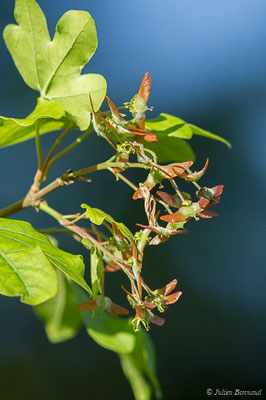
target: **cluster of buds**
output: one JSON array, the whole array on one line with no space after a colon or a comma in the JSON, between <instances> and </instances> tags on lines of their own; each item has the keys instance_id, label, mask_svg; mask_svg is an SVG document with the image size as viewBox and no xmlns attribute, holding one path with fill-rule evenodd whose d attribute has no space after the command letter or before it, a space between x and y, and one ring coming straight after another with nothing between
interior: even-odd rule
<instances>
[{"instance_id":1,"label":"cluster of buds","mask_svg":"<svg viewBox=\"0 0 266 400\"><path fill-rule=\"evenodd\" d=\"M143 301L130 293L122 286L123 290L127 293L129 302L134 309L136 313L134 318L132 322L134 331L138 331L141 323L144 326L146 330L150 330L150 322L158 326L162 326L166 320L153 314L152 310L157 308L159 312L164 312L169 304L173 304L178 300L182 293L181 291L170 294L177 285L177 281L176 278L164 287L153 291L149 291L148 297L147 295Z\"/></svg>"},{"instance_id":2,"label":"cluster of buds","mask_svg":"<svg viewBox=\"0 0 266 400\"><path fill-rule=\"evenodd\" d=\"M166 241L175 235L189 232L183 226L192 219L211 218L218 214L208 209L219 202L223 189L223 184L211 188L201 187L198 182L208 168L209 158L201 170L192 172L193 161L189 161L162 165L158 164L156 154L145 147L145 142L157 142L156 132L151 132L145 128L146 119L145 112L152 109L147 107L151 86L150 75L146 73L142 81L138 92L124 108L128 108L135 120L127 121L124 114L120 113L108 96L106 98L110 111L103 113L96 113L91 102L93 125L96 133L108 141L116 152L114 157L119 167L112 168L112 172L120 178L124 176L120 174L130 165L130 155L136 156L139 164L144 168L149 170L146 180L137 187L125 178L123 179L134 188L133 200L143 199L148 224L135 224L143 229L130 236L110 216L104 224L113 235L110 239L101 242L101 249L106 251L101 253L101 262L105 262L105 271L115 271L122 270L128 276L131 286L131 293L122 286L127 295L128 301L135 311L135 316L132 322L134 330L139 330L141 323L148 331L151 323L160 326L164 324L165 320L154 314L155 309L162 313L166 310L168 305L175 303L182 293L180 291L170 294L177 284L176 278L162 288L152 291L144 281L141 275L143 260L143 253L146 245L158 245ZM95 294L94 298L78 306L82 311L93 311L97 309L108 312L112 315L125 315L129 312L122 307L115 304L107 297L103 296L103 279L102 286L99 290L100 295ZM195 186L197 201L193 201L190 194L179 190L175 178L182 180ZM163 183L171 183L174 193L159 190L153 195L152 190L159 185L161 190ZM163 206L168 213L160 216L161 210L156 211L156 206ZM96 230L97 237L100 241L102 235ZM166 226L161 226L160 221L167 222ZM148 294L143 297L143 289Z\"/></svg>"}]
</instances>

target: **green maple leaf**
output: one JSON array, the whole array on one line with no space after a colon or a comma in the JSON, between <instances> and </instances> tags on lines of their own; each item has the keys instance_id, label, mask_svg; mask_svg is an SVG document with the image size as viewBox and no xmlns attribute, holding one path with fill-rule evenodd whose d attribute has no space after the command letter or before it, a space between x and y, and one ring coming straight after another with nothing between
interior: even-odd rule
<instances>
[{"instance_id":1,"label":"green maple leaf","mask_svg":"<svg viewBox=\"0 0 266 400\"><path fill-rule=\"evenodd\" d=\"M36 122L40 121L39 133L42 134L53 131L59 130L68 126L70 121L65 116L64 108L60 105L42 98L38 98L36 107L32 113L27 117L23 119L11 118L0 116L0 148L22 142L36 136Z\"/></svg>"},{"instance_id":2,"label":"green maple leaf","mask_svg":"<svg viewBox=\"0 0 266 400\"><path fill-rule=\"evenodd\" d=\"M41 97L55 102L62 105L64 109L81 130L87 129L89 125L91 108L89 94L91 95L95 110L100 108L106 92L106 81L101 75L95 74L80 75L82 68L86 65L95 52L98 44L95 24L93 19L88 12L71 10L65 13L58 22L53 40L51 41L45 17L41 9L35 0L16 0L14 15L18 25L11 24L5 27L4 34L4 40L23 79L31 88L40 92Z\"/></svg>"}]
</instances>

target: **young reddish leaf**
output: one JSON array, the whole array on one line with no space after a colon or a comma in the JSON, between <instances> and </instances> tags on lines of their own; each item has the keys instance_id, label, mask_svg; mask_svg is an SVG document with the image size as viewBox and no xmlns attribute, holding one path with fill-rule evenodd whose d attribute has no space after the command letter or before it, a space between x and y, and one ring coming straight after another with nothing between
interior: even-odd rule
<instances>
[{"instance_id":1,"label":"young reddish leaf","mask_svg":"<svg viewBox=\"0 0 266 400\"><path fill-rule=\"evenodd\" d=\"M203 176L207 169L209 162L209 158L207 158L205 165L202 170L186 175L185 179L188 181L194 182L198 180Z\"/></svg>"},{"instance_id":2,"label":"young reddish leaf","mask_svg":"<svg viewBox=\"0 0 266 400\"><path fill-rule=\"evenodd\" d=\"M165 322L165 319L155 315L154 314L151 320L152 323L158 326L163 326Z\"/></svg>"},{"instance_id":3,"label":"young reddish leaf","mask_svg":"<svg viewBox=\"0 0 266 400\"><path fill-rule=\"evenodd\" d=\"M163 289L162 287L161 291L163 291L164 296L165 295L169 295L168 294L173 291L176 286L178 281L176 280L178 279L175 279L173 280L167 284Z\"/></svg>"},{"instance_id":4,"label":"young reddish leaf","mask_svg":"<svg viewBox=\"0 0 266 400\"><path fill-rule=\"evenodd\" d=\"M186 161L188 162L181 163L177 165L173 165L159 166L159 168L155 168L151 170L147 178L143 184L143 185L147 187L149 191L153 189L157 184L161 183L163 179L171 179L177 177L185 178L186 176L186 168L188 168L194 163L191 161ZM133 199L137 199L143 197L139 188L133 195Z\"/></svg>"},{"instance_id":5,"label":"young reddish leaf","mask_svg":"<svg viewBox=\"0 0 266 400\"><path fill-rule=\"evenodd\" d=\"M185 221L189 218L187 216L183 215L180 208L178 211L172 214L169 214L161 216L160 219L166 222L176 223L179 222Z\"/></svg>"},{"instance_id":6,"label":"young reddish leaf","mask_svg":"<svg viewBox=\"0 0 266 400\"><path fill-rule=\"evenodd\" d=\"M157 306L149 302L145 301L143 301L142 304L145 308L149 309L153 309Z\"/></svg>"},{"instance_id":7,"label":"young reddish leaf","mask_svg":"<svg viewBox=\"0 0 266 400\"><path fill-rule=\"evenodd\" d=\"M139 89L138 96L139 96L144 100L145 104L146 104L149 98L151 89L151 81L150 76L148 72L146 72L143 78Z\"/></svg>"},{"instance_id":8,"label":"young reddish leaf","mask_svg":"<svg viewBox=\"0 0 266 400\"><path fill-rule=\"evenodd\" d=\"M178 211L172 214L164 215L159 218L167 222L176 223L185 221L189 221L192 218L196 218L197 214L197 213L201 211L201 208L198 202L195 202L190 205L186 205L181 207Z\"/></svg>"},{"instance_id":9,"label":"young reddish leaf","mask_svg":"<svg viewBox=\"0 0 266 400\"><path fill-rule=\"evenodd\" d=\"M177 177L185 178L187 177L186 172L186 168L190 168L193 164L193 161L187 161L185 162L184 162L179 165L170 165L163 167L163 168L167 170L168 173L172 178Z\"/></svg>"},{"instance_id":10,"label":"young reddish leaf","mask_svg":"<svg viewBox=\"0 0 266 400\"><path fill-rule=\"evenodd\" d=\"M213 212L209 210L204 210L199 212L198 211L197 216L198 216L202 218L205 218L210 219L210 218L218 216L219 215L215 212Z\"/></svg>"},{"instance_id":11,"label":"young reddish leaf","mask_svg":"<svg viewBox=\"0 0 266 400\"><path fill-rule=\"evenodd\" d=\"M197 195L201 198L198 202L200 209L198 213L196 214L200 217L205 218L211 218L218 215L217 213L207 210L210 207L218 203L220 199L220 197L223 191L223 185L219 185L210 189L208 188L203 188L197 192ZM205 197L200 197L200 195L202 195Z\"/></svg>"},{"instance_id":12,"label":"young reddish leaf","mask_svg":"<svg viewBox=\"0 0 266 400\"><path fill-rule=\"evenodd\" d=\"M77 307L79 310L89 312L97 310L95 309L105 310L110 314L114 316L122 315L126 315L130 312L123 307L116 304L112 302L110 298L102 296L98 296L96 299L87 301L78 305Z\"/></svg>"},{"instance_id":13,"label":"young reddish leaf","mask_svg":"<svg viewBox=\"0 0 266 400\"><path fill-rule=\"evenodd\" d=\"M202 188L196 193L199 198L200 196L199 205L203 208L208 208L215 204L219 202L221 195L223 191L224 185L218 185L212 188L205 188L207 187Z\"/></svg>"},{"instance_id":14,"label":"young reddish leaf","mask_svg":"<svg viewBox=\"0 0 266 400\"><path fill-rule=\"evenodd\" d=\"M129 313L129 311L123 307L118 305L114 303L111 303L110 307L107 310L109 313L110 314L114 316L124 315L128 315Z\"/></svg>"},{"instance_id":15,"label":"young reddish leaf","mask_svg":"<svg viewBox=\"0 0 266 400\"><path fill-rule=\"evenodd\" d=\"M213 198L216 199L219 197L219 199L223 191L224 185L218 185L210 189L213 193Z\"/></svg>"},{"instance_id":16,"label":"young reddish leaf","mask_svg":"<svg viewBox=\"0 0 266 400\"><path fill-rule=\"evenodd\" d=\"M100 136L101 136L113 147L116 152L117 150L116 148L110 140L108 136L111 136L114 141L117 142L119 141L116 130L113 126L100 115L95 112L92 100L90 95L89 94L92 111L92 119L93 127L96 133Z\"/></svg>"},{"instance_id":17,"label":"young reddish leaf","mask_svg":"<svg viewBox=\"0 0 266 400\"><path fill-rule=\"evenodd\" d=\"M114 104L108 96L106 95L105 97L108 103L108 105L110 109L112 116L116 124L124 126L128 124L127 123L122 117Z\"/></svg>"},{"instance_id":18,"label":"young reddish leaf","mask_svg":"<svg viewBox=\"0 0 266 400\"><path fill-rule=\"evenodd\" d=\"M78 305L77 306L78 309L82 311L85 311L90 312L96 310L97 308L96 300L88 300L90 301L86 301Z\"/></svg>"},{"instance_id":19,"label":"young reddish leaf","mask_svg":"<svg viewBox=\"0 0 266 400\"><path fill-rule=\"evenodd\" d=\"M128 124L127 121L122 118L119 112L113 102L112 102L108 96L106 96L106 99L108 103L112 116L114 120L117 125L118 129L121 133L137 135L143 136L145 140L149 141L150 142L156 142L158 141L156 135L150 132L143 129L139 129L138 127L133 127Z\"/></svg>"},{"instance_id":20,"label":"young reddish leaf","mask_svg":"<svg viewBox=\"0 0 266 400\"><path fill-rule=\"evenodd\" d=\"M177 194L173 195L171 195L165 192L161 191L156 191L157 195L167 204L171 207L176 208L178 208L182 206L182 202L178 195Z\"/></svg>"},{"instance_id":21,"label":"young reddish leaf","mask_svg":"<svg viewBox=\"0 0 266 400\"><path fill-rule=\"evenodd\" d=\"M151 81L149 73L146 73L143 78L137 95L135 95L129 104L129 108L135 120L137 127L141 129L145 129L145 124L146 120L145 113L148 109L148 108L146 104L148 100L150 95L151 85Z\"/></svg>"},{"instance_id":22,"label":"young reddish leaf","mask_svg":"<svg viewBox=\"0 0 266 400\"><path fill-rule=\"evenodd\" d=\"M168 296L166 296L165 300L165 305L167 305L175 303L179 298L182 294L183 293L179 291L179 292L174 293Z\"/></svg>"}]
</instances>

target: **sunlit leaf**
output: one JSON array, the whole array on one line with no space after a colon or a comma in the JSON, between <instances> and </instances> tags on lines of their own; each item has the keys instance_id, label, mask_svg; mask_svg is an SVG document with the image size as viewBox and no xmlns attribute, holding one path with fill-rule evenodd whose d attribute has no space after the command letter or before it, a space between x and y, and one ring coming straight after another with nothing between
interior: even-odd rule
<instances>
[{"instance_id":1,"label":"sunlit leaf","mask_svg":"<svg viewBox=\"0 0 266 400\"><path fill-rule=\"evenodd\" d=\"M158 400L161 398L160 384L156 376L155 355L153 345L150 338L146 332L141 331L137 333L133 331L130 319L122 319L117 317L113 317L104 312L102 314L97 310L93 317L93 313L83 312L82 315L88 333L100 346L113 351L119 354L123 370L131 385L136 399L141 400L150 400L153 392ZM78 286L75 291L78 301L82 302L86 300L87 296Z\"/></svg>"},{"instance_id":2,"label":"sunlit leaf","mask_svg":"<svg viewBox=\"0 0 266 400\"><path fill-rule=\"evenodd\" d=\"M114 222L119 228L125 237L126 236L130 241L133 236L129 229L122 223L116 222L110 215L99 209L90 207L90 206L84 203L80 206L86 209L86 217L90 219L92 223L93 223L97 225L102 225L105 220L111 224Z\"/></svg>"},{"instance_id":3,"label":"sunlit leaf","mask_svg":"<svg viewBox=\"0 0 266 400\"><path fill-rule=\"evenodd\" d=\"M38 232L27 222L8 219L0 218L0 247L2 252L13 252L17 251L21 258L23 256L30 258L28 262L30 265L31 250L37 246L39 246L42 251L44 258L50 263L57 267L73 280L85 289L91 295L91 290L83 278L84 272L84 265L82 256L70 254L55 247L46 236ZM28 278L30 280L38 277L34 269L29 269ZM49 292L49 285L47 288L47 292ZM45 300L49 298L49 295Z\"/></svg>"},{"instance_id":4,"label":"sunlit leaf","mask_svg":"<svg viewBox=\"0 0 266 400\"><path fill-rule=\"evenodd\" d=\"M98 294L98 293L102 294L102 279L104 267L101 255L99 251L96 247L92 247L90 253L90 258L91 262L90 266L91 270L91 285L93 296L94 299Z\"/></svg>"},{"instance_id":5,"label":"sunlit leaf","mask_svg":"<svg viewBox=\"0 0 266 400\"><path fill-rule=\"evenodd\" d=\"M35 0L16 0L14 13L17 25L12 24L7 26L4 31L4 39L16 65L25 82L33 89L39 91L42 97L60 104L82 131L89 127L91 107L88 94L92 97L95 110L99 109L106 93L106 81L101 75L95 74L80 75L81 71L93 55L96 50L98 42L94 21L88 12L71 10L65 13L57 23L55 34L51 42L44 14Z\"/></svg>"},{"instance_id":6,"label":"sunlit leaf","mask_svg":"<svg viewBox=\"0 0 266 400\"><path fill-rule=\"evenodd\" d=\"M0 234L0 293L7 296L20 296L22 302L32 305L39 304L54 296L57 291L57 277L53 267L39 246L31 246L28 250L15 245L9 247L9 242Z\"/></svg>"},{"instance_id":7,"label":"sunlit leaf","mask_svg":"<svg viewBox=\"0 0 266 400\"><path fill-rule=\"evenodd\" d=\"M174 142L178 139L184 139L189 140L195 135L204 136L211 139L217 140L225 144L229 147L231 147L230 142L219 136L197 127L194 125L190 124L179 118L162 112L156 119L147 121L145 125L147 129L156 134L158 141L158 143L145 144L146 147L154 151L158 157L159 162L183 161L194 160L194 155L189 145L183 141Z\"/></svg>"},{"instance_id":8,"label":"sunlit leaf","mask_svg":"<svg viewBox=\"0 0 266 400\"><path fill-rule=\"evenodd\" d=\"M219 141L227 145L228 148L231 148L231 143L222 137L205 130L202 129L194 125L190 124L188 124L192 131L193 135L197 135L202 136L215 140Z\"/></svg>"},{"instance_id":9,"label":"sunlit leaf","mask_svg":"<svg viewBox=\"0 0 266 400\"><path fill-rule=\"evenodd\" d=\"M53 131L59 130L67 126L69 122L65 116L64 118L65 113L63 107L59 104L40 98L37 101L37 105L34 111L29 116L24 119L11 118L0 116L0 147L3 147L15 144L35 137L36 131L36 121L40 120L39 134L42 134Z\"/></svg>"},{"instance_id":10,"label":"sunlit leaf","mask_svg":"<svg viewBox=\"0 0 266 400\"><path fill-rule=\"evenodd\" d=\"M170 137L169 135L164 135L163 133L159 133L155 135L157 136L158 142L152 143L145 143L145 147L155 152L159 163L180 162L189 161L194 161L195 157L193 151L191 147L185 140L174 137Z\"/></svg>"},{"instance_id":11,"label":"sunlit leaf","mask_svg":"<svg viewBox=\"0 0 266 400\"><path fill-rule=\"evenodd\" d=\"M154 392L154 394L156 399L161 399L162 395L159 382L156 374L155 357L153 345L149 336L146 332L141 331L136 333L135 334L137 338L135 349L131 354L121 354L120 357L121 365L124 372L130 383L136 400L150 400Z\"/></svg>"},{"instance_id":12,"label":"sunlit leaf","mask_svg":"<svg viewBox=\"0 0 266 400\"><path fill-rule=\"evenodd\" d=\"M57 271L58 277L58 291L55 297L35 307L35 311L44 324L47 337L51 343L59 343L73 338L79 331L82 322L80 314L76 307L77 302L71 282L61 271Z\"/></svg>"},{"instance_id":13,"label":"sunlit leaf","mask_svg":"<svg viewBox=\"0 0 266 400\"><path fill-rule=\"evenodd\" d=\"M135 347L136 337L132 328L131 321L128 319L123 319L118 317L114 317L110 315L105 311L101 313L98 309L94 313L88 312L82 312L82 317L87 331L94 341L106 349L119 353L131 353ZM88 300L88 296L78 288L75 288L75 292L79 303L81 303Z\"/></svg>"},{"instance_id":14,"label":"sunlit leaf","mask_svg":"<svg viewBox=\"0 0 266 400\"><path fill-rule=\"evenodd\" d=\"M165 113L161 113L156 119L147 121L145 127L157 133L164 133L164 135L180 138L187 139L191 139L192 135L192 131L190 127L181 119L177 117Z\"/></svg>"}]
</instances>

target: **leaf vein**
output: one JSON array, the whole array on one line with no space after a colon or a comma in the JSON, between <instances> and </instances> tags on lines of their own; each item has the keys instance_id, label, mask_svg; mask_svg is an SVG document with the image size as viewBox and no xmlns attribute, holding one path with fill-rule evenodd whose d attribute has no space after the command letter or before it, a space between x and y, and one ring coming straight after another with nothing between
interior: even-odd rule
<instances>
[{"instance_id":1,"label":"leaf vein","mask_svg":"<svg viewBox=\"0 0 266 400\"><path fill-rule=\"evenodd\" d=\"M24 281L17 269L12 263L12 262L7 259L4 254L0 251L0 255L3 259L11 268L16 274L17 275L24 286L27 293L28 296L30 293L27 286Z\"/></svg>"},{"instance_id":2,"label":"leaf vein","mask_svg":"<svg viewBox=\"0 0 266 400\"><path fill-rule=\"evenodd\" d=\"M38 86L39 92L40 90L40 84L38 72L36 56L35 39L35 38L32 27L31 14L29 8L28 2L27 0L26 5L30 21L30 28L33 44L34 60L34 64L35 70Z\"/></svg>"},{"instance_id":3,"label":"leaf vein","mask_svg":"<svg viewBox=\"0 0 266 400\"><path fill-rule=\"evenodd\" d=\"M45 95L49 88L49 86L51 83L58 70L70 52L73 48L73 47L86 26L87 24L88 26L89 22L88 20L82 27L80 31L76 37L73 41L69 49L68 48L65 54L61 59L58 64L53 71L48 79L44 88L41 95Z\"/></svg>"}]
</instances>

